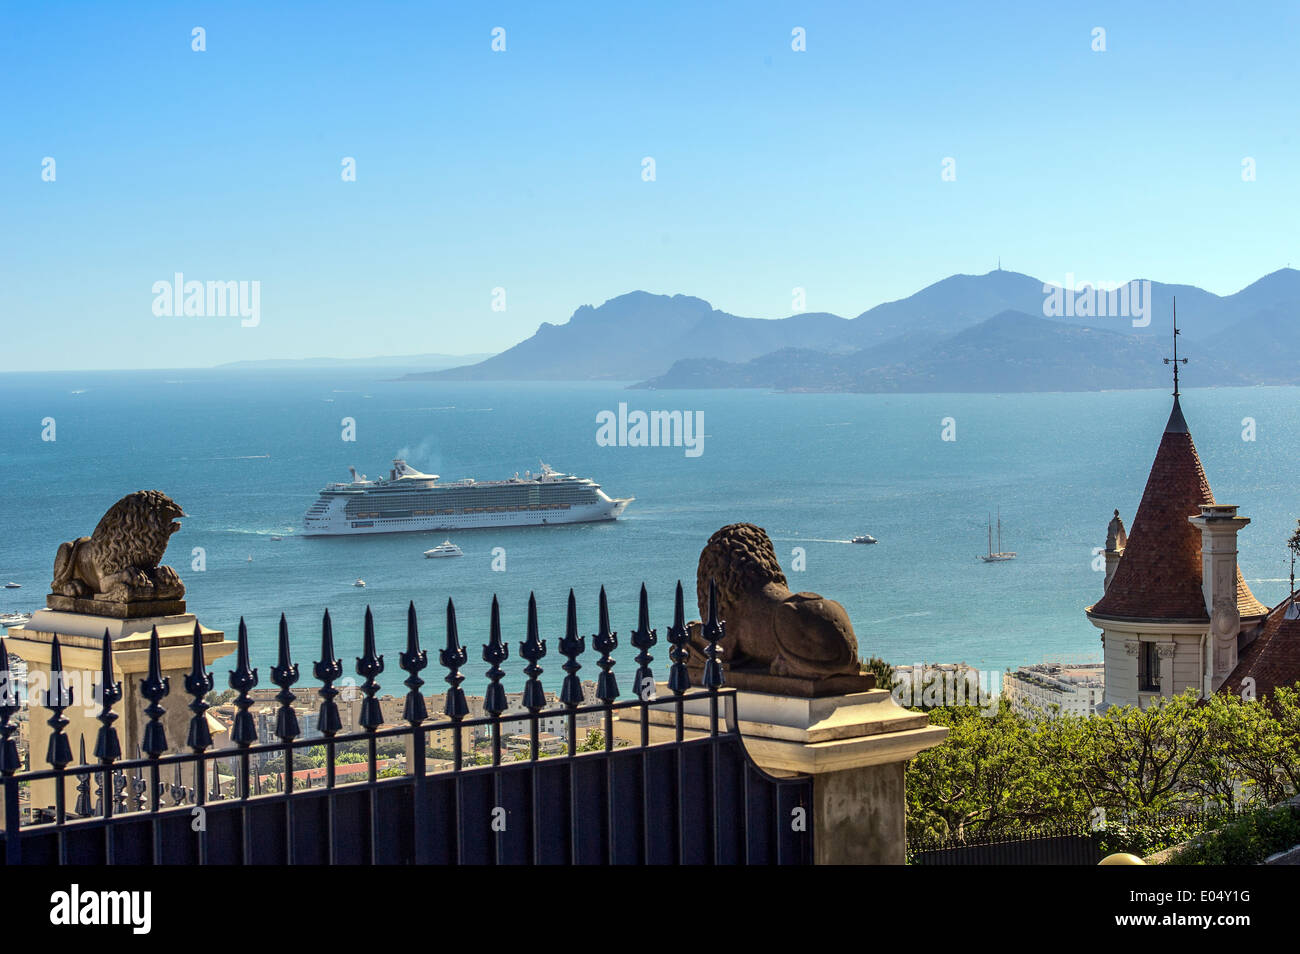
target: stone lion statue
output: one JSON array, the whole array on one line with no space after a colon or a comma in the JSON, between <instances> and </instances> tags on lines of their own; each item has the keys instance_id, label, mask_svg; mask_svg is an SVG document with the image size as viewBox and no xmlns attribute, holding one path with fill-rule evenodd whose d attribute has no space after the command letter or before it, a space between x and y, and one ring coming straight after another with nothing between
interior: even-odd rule
<instances>
[{"instance_id":1,"label":"stone lion statue","mask_svg":"<svg viewBox=\"0 0 1300 954\"><path fill-rule=\"evenodd\" d=\"M187 515L170 497L160 491L148 490L129 494L112 506L102 518L91 535L61 544L56 555L51 595L88 600L96 599L119 603L143 601L178 600L185 594L184 585L171 567L159 565L172 534L181 528L173 519Z\"/></svg>"},{"instance_id":2,"label":"stone lion statue","mask_svg":"<svg viewBox=\"0 0 1300 954\"><path fill-rule=\"evenodd\" d=\"M697 598L702 619L707 619L710 580L716 581L718 593L718 617L726 623L726 635L720 644L731 671L761 671L776 676L816 679L837 675L857 675L860 670L856 635L843 605L814 593L790 591L767 533L762 528L744 522L722 527L712 535L699 558L697 573Z\"/></svg>"}]
</instances>

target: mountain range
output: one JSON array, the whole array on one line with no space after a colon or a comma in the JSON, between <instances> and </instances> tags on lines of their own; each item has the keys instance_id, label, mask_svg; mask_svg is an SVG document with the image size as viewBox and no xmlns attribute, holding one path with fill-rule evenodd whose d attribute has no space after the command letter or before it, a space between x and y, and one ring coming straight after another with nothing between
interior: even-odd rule
<instances>
[{"instance_id":1,"label":"mountain range","mask_svg":"<svg viewBox=\"0 0 1300 954\"><path fill-rule=\"evenodd\" d=\"M1300 271L1285 267L1231 295L1219 296L1194 286L1147 282L1126 317L1069 317L1044 306L1056 285L1011 270L948 277L906 298L876 306L850 319L827 313L806 313L773 320L728 315L698 297L630 292L597 306L583 305L562 326L544 322L534 335L505 351L472 365L405 375L408 380L632 380L647 388L762 388L847 391L1021 391L1141 388L1165 384L1169 375L1160 358L1169 355L1173 298L1179 308L1179 355L1193 361L1187 383L1204 386L1300 383L1300 341L1294 326L1300 311Z\"/></svg>"}]
</instances>

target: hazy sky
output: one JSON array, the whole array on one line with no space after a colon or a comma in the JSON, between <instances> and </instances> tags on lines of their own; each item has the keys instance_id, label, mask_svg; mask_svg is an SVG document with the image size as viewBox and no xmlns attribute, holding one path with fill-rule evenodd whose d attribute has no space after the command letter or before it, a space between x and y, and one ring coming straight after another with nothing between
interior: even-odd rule
<instances>
[{"instance_id":1,"label":"hazy sky","mask_svg":"<svg viewBox=\"0 0 1300 954\"><path fill-rule=\"evenodd\" d=\"M1280 266L1300 264L1300 4L1106 4L651 4L151 3L5 4L0 11L0 290L0 370L208 365L243 358L497 351L574 311L633 289L697 295L728 312L767 318L790 314L792 287L806 288L807 308L851 316L955 272L984 273L996 264L1048 280L1149 278L1230 293ZM153 285L179 272L192 281L260 281L260 324L249 328L233 317L155 317ZM343 157L355 158L356 182L341 181ZM806 30L806 52L791 50L793 28ZM492 28L505 28L505 52L492 51ZM1255 159L1257 181L1242 181L1243 158ZM206 51L192 51L192 28L204 28ZM1093 28L1104 27L1106 52L1093 52ZM654 157L656 181L643 181L643 158ZM942 180L944 158L955 159L956 181ZM505 288L506 311L491 309L496 287Z\"/></svg>"}]
</instances>

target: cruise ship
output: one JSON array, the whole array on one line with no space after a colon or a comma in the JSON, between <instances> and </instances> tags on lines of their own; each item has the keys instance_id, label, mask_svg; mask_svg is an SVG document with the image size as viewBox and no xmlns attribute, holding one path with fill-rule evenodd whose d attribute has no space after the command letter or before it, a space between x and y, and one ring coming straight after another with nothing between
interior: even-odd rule
<instances>
[{"instance_id":1,"label":"cruise ship","mask_svg":"<svg viewBox=\"0 0 1300 954\"><path fill-rule=\"evenodd\" d=\"M462 480L440 484L440 477L415 470L402 459L394 459L388 478L371 480L351 469L351 482L328 484L303 517L303 535L337 535L563 524L617 519L634 498L610 498L594 480L558 473L543 463L539 473L495 481Z\"/></svg>"}]
</instances>

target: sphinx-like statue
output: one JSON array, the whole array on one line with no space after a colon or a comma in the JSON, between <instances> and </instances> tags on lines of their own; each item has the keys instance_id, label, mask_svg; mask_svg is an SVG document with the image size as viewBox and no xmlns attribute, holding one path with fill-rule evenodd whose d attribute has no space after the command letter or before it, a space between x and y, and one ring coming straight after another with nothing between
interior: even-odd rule
<instances>
[{"instance_id":1,"label":"sphinx-like statue","mask_svg":"<svg viewBox=\"0 0 1300 954\"><path fill-rule=\"evenodd\" d=\"M171 535L181 527L174 519L185 516L183 510L167 495L157 490L135 492L122 498L105 513L91 535L61 544L55 557L54 576L48 601L49 608L121 618L183 612L185 587L172 567L160 565Z\"/></svg>"},{"instance_id":2,"label":"sphinx-like statue","mask_svg":"<svg viewBox=\"0 0 1300 954\"><path fill-rule=\"evenodd\" d=\"M707 619L710 581L717 583L718 617L725 621L725 637L720 641L729 684L765 691L786 691L801 695L862 690L874 687L874 676L861 673L856 636L846 610L836 601L811 592L791 592L766 532L754 524L738 523L722 527L711 536L700 556L697 571L697 595L701 617ZM699 628L693 626L693 657L703 646Z\"/></svg>"}]
</instances>

